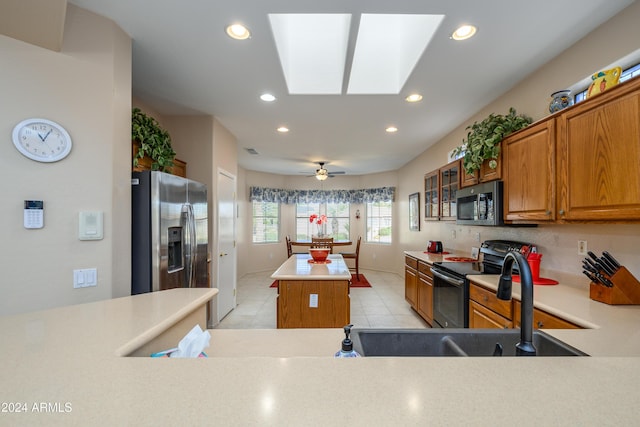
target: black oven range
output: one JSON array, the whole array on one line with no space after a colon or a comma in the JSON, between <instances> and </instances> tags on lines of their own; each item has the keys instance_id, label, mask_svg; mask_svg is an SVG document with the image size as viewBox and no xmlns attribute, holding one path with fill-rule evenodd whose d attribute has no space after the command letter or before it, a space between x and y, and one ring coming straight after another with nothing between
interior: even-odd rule
<instances>
[{"instance_id":1,"label":"black oven range","mask_svg":"<svg viewBox=\"0 0 640 427\"><path fill-rule=\"evenodd\" d=\"M434 323L432 327L449 328L469 328L469 281L466 275L491 274L501 274L504 258L508 252L514 251L519 252L526 257L533 252L537 252L536 246L529 243L505 240L486 240L481 246L482 261L468 262L435 262L431 267L434 281L433 308Z\"/></svg>"}]
</instances>

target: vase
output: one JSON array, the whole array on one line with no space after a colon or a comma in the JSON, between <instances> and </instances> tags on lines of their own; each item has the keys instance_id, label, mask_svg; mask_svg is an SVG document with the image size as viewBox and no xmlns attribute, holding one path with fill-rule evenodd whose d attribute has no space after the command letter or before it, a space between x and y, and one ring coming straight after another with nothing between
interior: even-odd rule
<instances>
[{"instance_id":1,"label":"vase","mask_svg":"<svg viewBox=\"0 0 640 427\"><path fill-rule=\"evenodd\" d=\"M551 95L552 100L549 105L549 109L550 113L554 113L570 106L573 104L573 101L569 90L563 90L555 92Z\"/></svg>"}]
</instances>

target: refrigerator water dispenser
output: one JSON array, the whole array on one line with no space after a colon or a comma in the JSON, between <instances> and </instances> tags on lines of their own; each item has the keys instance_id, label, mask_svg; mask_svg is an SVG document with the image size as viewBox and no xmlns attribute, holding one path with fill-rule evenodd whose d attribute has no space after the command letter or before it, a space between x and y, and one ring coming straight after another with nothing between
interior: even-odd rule
<instances>
[{"instance_id":1,"label":"refrigerator water dispenser","mask_svg":"<svg viewBox=\"0 0 640 427\"><path fill-rule=\"evenodd\" d=\"M182 240L183 227L168 227L168 272L170 273L182 270L184 267L184 260L182 244L183 238Z\"/></svg>"}]
</instances>

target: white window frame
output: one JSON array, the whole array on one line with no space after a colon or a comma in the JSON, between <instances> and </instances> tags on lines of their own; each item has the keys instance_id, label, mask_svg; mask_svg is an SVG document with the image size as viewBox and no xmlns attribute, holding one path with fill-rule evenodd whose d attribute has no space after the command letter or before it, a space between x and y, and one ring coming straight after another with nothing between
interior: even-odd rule
<instances>
[{"instance_id":1,"label":"white window frame","mask_svg":"<svg viewBox=\"0 0 640 427\"><path fill-rule=\"evenodd\" d=\"M366 227L365 240L367 243L388 244L392 244L393 240L393 202L389 201L387 202L368 202L365 204L366 216ZM388 215L383 215L380 213L381 205L382 204L388 205ZM379 230L389 228L388 238L381 238L380 231Z\"/></svg>"},{"instance_id":2,"label":"white window frame","mask_svg":"<svg viewBox=\"0 0 640 427\"><path fill-rule=\"evenodd\" d=\"M318 225L310 222L309 218L310 214L327 215L327 223L320 227L326 237L332 237L336 240L350 240L350 215L351 203L338 203L326 202L324 203L297 203L295 206L295 240L311 240L312 236L317 236L318 232ZM336 215L331 216L328 214L331 209L331 205L340 205L343 204L347 205L345 217ZM340 230L343 226L346 230L346 236L341 235ZM299 225L304 224L305 234L299 229ZM307 209L301 209L300 206L305 206ZM337 234L333 229L337 227ZM341 221L343 225L342 227L340 225Z\"/></svg>"},{"instance_id":3,"label":"white window frame","mask_svg":"<svg viewBox=\"0 0 640 427\"><path fill-rule=\"evenodd\" d=\"M280 243L281 213L281 204L274 202L264 202L252 201L252 242L255 244L276 243ZM262 205L261 211L264 213L268 210L266 205L275 205L277 208L277 216L260 215L256 215L256 205ZM276 231L274 240L267 240L267 236L271 233L268 232L268 226L263 225L269 221L275 221ZM257 230L257 220L262 219L263 228L261 226L261 239L256 239L258 235L256 234ZM268 225L272 226L275 224L270 224Z\"/></svg>"}]
</instances>

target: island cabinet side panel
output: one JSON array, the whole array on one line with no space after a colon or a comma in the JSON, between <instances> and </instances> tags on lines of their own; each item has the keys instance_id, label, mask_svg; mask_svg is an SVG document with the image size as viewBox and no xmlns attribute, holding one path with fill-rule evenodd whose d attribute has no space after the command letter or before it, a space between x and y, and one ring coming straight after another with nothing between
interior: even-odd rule
<instances>
[{"instance_id":1,"label":"island cabinet side panel","mask_svg":"<svg viewBox=\"0 0 640 427\"><path fill-rule=\"evenodd\" d=\"M348 280L280 280L278 286L277 309L277 328L327 328L342 327L350 323L350 307L349 284Z\"/></svg>"}]
</instances>

